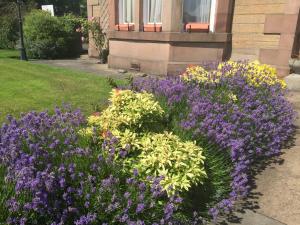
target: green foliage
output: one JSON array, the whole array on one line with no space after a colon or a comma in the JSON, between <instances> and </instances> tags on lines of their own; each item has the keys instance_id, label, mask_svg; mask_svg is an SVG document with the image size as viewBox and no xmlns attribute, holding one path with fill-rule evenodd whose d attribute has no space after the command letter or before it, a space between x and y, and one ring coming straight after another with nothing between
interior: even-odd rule
<instances>
[{"instance_id":1,"label":"green foliage","mask_svg":"<svg viewBox=\"0 0 300 225\"><path fill-rule=\"evenodd\" d=\"M107 83L114 89L118 88L118 85L114 79L110 77L107 77Z\"/></svg>"},{"instance_id":2,"label":"green foliage","mask_svg":"<svg viewBox=\"0 0 300 225\"><path fill-rule=\"evenodd\" d=\"M19 34L18 13L18 8L16 2L17 1L7 0L1 0L0 3L0 49L12 49L16 47L17 42L19 38ZM21 5L21 15L23 16L25 15L36 6L34 0L25 0Z\"/></svg>"},{"instance_id":3,"label":"green foliage","mask_svg":"<svg viewBox=\"0 0 300 225\"><path fill-rule=\"evenodd\" d=\"M207 217L207 211L212 207L223 199L228 197L231 190L230 186L232 181L232 179L230 175L232 170L232 164L229 155L224 154L220 147L214 144L210 143L203 138L202 140L198 140L198 144L202 146L203 150L203 154L205 157L205 170L208 176L203 180L203 185L199 186L193 186L184 196L185 201L184 202L183 208L185 212L190 213L196 211L202 214L202 216Z\"/></svg>"},{"instance_id":4,"label":"green foliage","mask_svg":"<svg viewBox=\"0 0 300 225\"><path fill-rule=\"evenodd\" d=\"M11 15L7 15L5 16L0 16L0 49L10 49L14 48L18 39L18 23L16 17Z\"/></svg>"},{"instance_id":5,"label":"green foliage","mask_svg":"<svg viewBox=\"0 0 300 225\"><path fill-rule=\"evenodd\" d=\"M93 40L93 42L89 44L93 44L99 53L99 57L102 63L106 63L108 58L109 52L109 46L108 39L106 34L103 30L100 23L99 19L95 18L94 18L90 20L81 20L84 31L82 32L88 33Z\"/></svg>"},{"instance_id":6,"label":"green foliage","mask_svg":"<svg viewBox=\"0 0 300 225\"><path fill-rule=\"evenodd\" d=\"M6 204L6 203L10 198L14 196L14 186L12 185L5 185L5 175L6 169L2 166L0 166L0 225L5 223L1 223L2 221L6 221L9 212Z\"/></svg>"},{"instance_id":7,"label":"green foliage","mask_svg":"<svg viewBox=\"0 0 300 225\"><path fill-rule=\"evenodd\" d=\"M25 18L24 28L25 40L28 55L30 58L47 59L62 58L69 57L73 57L79 54L81 50L81 43L80 34L76 30L80 25L75 21L73 16L68 15L61 17L53 17L47 12L39 10L35 10L28 14Z\"/></svg>"}]
</instances>

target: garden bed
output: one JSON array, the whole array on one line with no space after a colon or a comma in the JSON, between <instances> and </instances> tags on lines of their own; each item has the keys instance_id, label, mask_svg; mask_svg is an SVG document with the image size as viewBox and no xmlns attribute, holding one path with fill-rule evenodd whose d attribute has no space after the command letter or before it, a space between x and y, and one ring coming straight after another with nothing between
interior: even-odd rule
<instances>
[{"instance_id":1,"label":"garden bed","mask_svg":"<svg viewBox=\"0 0 300 225\"><path fill-rule=\"evenodd\" d=\"M286 86L284 82L277 79L275 69L258 63L227 62L203 67L191 66L181 77L151 78L135 78L128 87L115 89L111 93L110 104L104 111L95 113L85 120L79 111L63 110L56 109L55 114L41 113L30 113L17 120L10 118L0 131L0 162L1 168L0 211L0 221L7 221L11 224L167 224L201 224L209 219L217 222L220 215L230 215L237 201L246 197L249 192L252 168L263 160L279 155L282 147L287 143L294 131L293 122L295 114L290 104L285 98Z\"/></svg>"}]
</instances>

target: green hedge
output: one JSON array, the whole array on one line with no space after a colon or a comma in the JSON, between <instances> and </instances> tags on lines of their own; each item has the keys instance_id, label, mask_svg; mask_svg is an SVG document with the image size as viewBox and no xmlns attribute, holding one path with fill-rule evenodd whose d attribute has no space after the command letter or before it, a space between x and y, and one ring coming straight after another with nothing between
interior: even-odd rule
<instances>
[{"instance_id":1,"label":"green hedge","mask_svg":"<svg viewBox=\"0 0 300 225\"><path fill-rule=\"evenodd\" d=\"M50 59L61 58L74 57L80 54L81 50L81 38L80 33L76 32L76 28L78 28L80 24L77 21L74 16L68 15L61 17L53 17L47 12L39 10L34 10L25 17L24 27L24 31L27 53L30 58L43 59Z\"/></svg>"},{"instance_id":2,"label":"green hedge","mask_svg":"<svg viewBox=\"0 0 300 225\"><path fill-rule=\"evenodd\" d=\"M18 22L16 18L12 16L8 15L4 16L0 16L0 49L10 49L14 48L18 39Z\"/></svg>"}]
</instances>

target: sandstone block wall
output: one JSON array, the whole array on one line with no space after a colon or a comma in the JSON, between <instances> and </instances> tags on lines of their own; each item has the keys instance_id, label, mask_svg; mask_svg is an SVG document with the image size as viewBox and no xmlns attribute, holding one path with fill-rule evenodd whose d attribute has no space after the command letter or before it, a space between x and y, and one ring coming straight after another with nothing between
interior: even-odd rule
<instances>
[{"instance_id":1,"label":"sandstone block wall","mask_svg":"<svg viewBox=\"0 0 300 225\"><path fill-rule=\"evenodd\" d=\"M109 1L107 0L87 0L88 16L89 19L96 19L100 22L101 26L105 32L107 32L109 28L109 12L108 14ZM92 39L90 37L89 44L89 56L92 57L98 57L99 55L97 50L96 49Z\"/></svg>"},{"instance_id":2,"label":"sandstone block wall","mask_svg":"<svg viewBox=\"0 0 300 225\"><path fill-rule=\"evenodd\" d=\"M299 52L299 41L297 40L299 35L299 20L300 0L236 0L233 19L232 36L232 59L236 60L245 59L253 60L257 59L264 63L272 65L276 67L280 76L284 76L288 75L290 69L288 65L289 60L294 54Z\"/></svg>"}]
</instances>

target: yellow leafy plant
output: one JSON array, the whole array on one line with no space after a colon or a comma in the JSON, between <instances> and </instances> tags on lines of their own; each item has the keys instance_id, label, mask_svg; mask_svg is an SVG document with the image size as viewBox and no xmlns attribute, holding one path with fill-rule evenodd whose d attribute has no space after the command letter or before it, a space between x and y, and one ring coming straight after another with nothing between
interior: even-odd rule
<instances>
[{"instance_id":1,"label":"yellow leafy plant","mask_svg":"<svg viewBox=\"0 0 300 225\"><path fill-rule=\"evenodd\" d=\"M110 101L111 103L109 107L101 113L95 114L91 116L87 119L88 127L79 132L84 136L91 137L96 134L101 143L102 140L109 140L112 136L118 139L116 145L115 160L120 160L123 164L125 170L131 171L134 169L139 169L140 178L146 181L148 176L163 176L164 178L161 182L162 185L169 194L178 191L188 190L194 184L200 183L206 175L204 168L204 157L202 154L202 149L193 142L188 142L181 141L179 137L168 132L160 133L142 129L145 124L153 126L158 126L164 116L164 111L155 99L153 95L145 92L141 93L137 93L129 90L115 90L112 91ZM121 157L117 149L127 149L128 153L125 158ZM107 135L108 131L112 135Z\"/></svg>"},{"instance_id":2,"label":"yellow leafy plant","mask_svg":"<svg viewBox=\"0 0 300 225\"><path fill-rule=\"evenodd\" d=\"M130 90L123 90L113 89L111 93L110 102L111 103L108 108L98 115L91 115L87 120L88 124L88 128L81 131L82 134L91 134L92 128L96 129L99 132L104 132L108 131L112 132L115 130L123 131L126 129L132 129L141 128L143 125L158 121L163 117L164 112L159 104L155 99L153 95L145 92L141 93L137 93Z\"/></svg>"},{"instance_id":3,"label":"yellow leafy plant","mask_svg":"<svg viewBox=\"0 0 300 225\"><path fill-rule=\"evenodd\" d=\"M226 61L228 62L223 62L219 64L216 70L208 71L203 68L204 67L198 66L194 66L188 67L185 73L181 77L181 79L188 82L193 81L200 83L219 83L221 77L232 77L238 74L240 74L246 78L247 83L253 86L258 87L265 85L269 85L271 86L279 84L282 88L286 88L286 84L284 80L278 79L276 69L270 66L265 64L261 64L257 61L250 62L246 62Z\"/></svg>"},{"instance_id":4,"label":"yellow leafy plant","mask_svg":"<svg viewBox=\"0 0 300 225\"><path fill-rule=\"evenodd\" d=\"M177 136L170 133L166 132L161 134L149 134L143 137L140 141L141 149L141 153L138 157L137 163L135 166L144 177L151 176L163 176L164 178L161 182L162 185L169 194L171 194L175 191L187 191L193 185L199 184L206 176L204 165L205 158L202 154L202 148L196 145L196 143L189 141L183 141Z\"/></svg>"}]
</instances>

